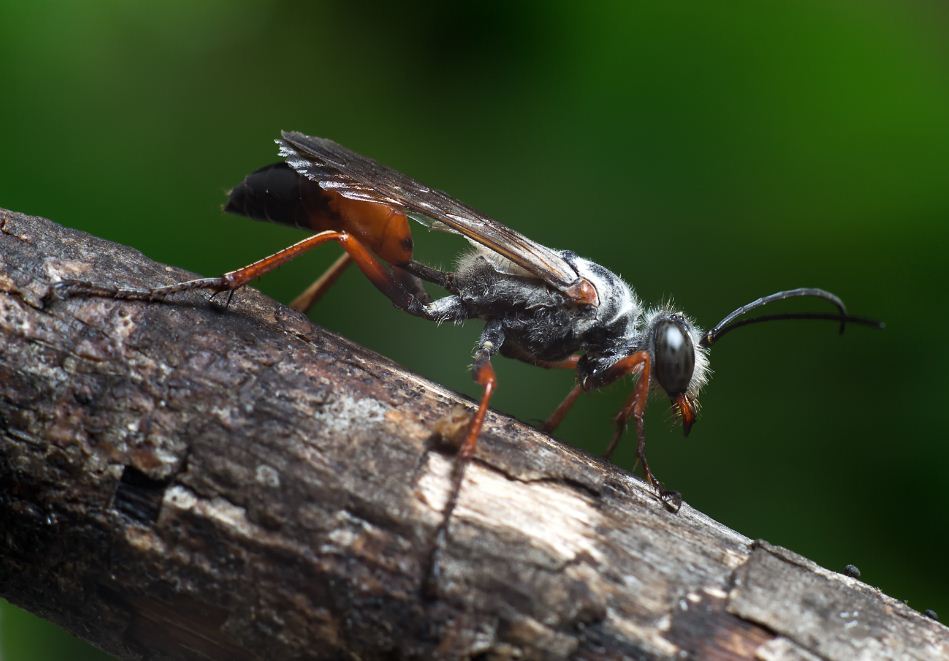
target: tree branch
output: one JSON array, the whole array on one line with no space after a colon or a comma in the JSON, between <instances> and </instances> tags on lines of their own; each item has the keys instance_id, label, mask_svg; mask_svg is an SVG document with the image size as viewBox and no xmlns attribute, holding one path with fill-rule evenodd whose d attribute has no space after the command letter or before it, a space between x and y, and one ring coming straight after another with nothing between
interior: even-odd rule
<instances>
[{"instance_id":1,"label":"tree branch","mask_svg":"<svg viewBox=\"0 0 949 661\"><path fill-rule=\"evenodd\" d=\"M51 282L59 278L161 285L190 275L152 262L129 249L38 219L0 210L0 594L122 658L304 658L377 657L608 658L672 657L681 652L754 658L853 658L860 653L929 659L949 654L946 628L856 580L827 571L785 550L744 538L687 506L671 515L638 479L504 416L490 413L443 547L436 596L425 597L421 584L448 487L453 454L437 436L451 436L453 408L474 405L313 324L253 290L242 291L225 314L197 294L183 295L177 303L151 304L82 299L44 303Z\"/></svg>"}]
</instances>

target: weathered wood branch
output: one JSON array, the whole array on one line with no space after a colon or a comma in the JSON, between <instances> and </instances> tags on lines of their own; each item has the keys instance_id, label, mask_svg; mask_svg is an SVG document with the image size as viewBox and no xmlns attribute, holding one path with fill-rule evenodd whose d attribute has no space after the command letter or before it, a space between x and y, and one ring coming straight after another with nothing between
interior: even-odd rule
<instances>
[{"instance_id":1,"label":"weathered wood branch","mask_svg":"<svg viewBox=\"0 0 949 661\"><path fill-rule=\"evenodd\" d=\"M678 655L774 658L947 657L947 629L858 581L829 571L778 547L752 542L687 506L671 515L638 479L504 416L490 414L448 532L435 597L422 594L423 575L446 495L452 455L436 438L454 408L472 404L335 335L250 289L240 294L226 314L192 294L173 304L121 303L97 298L44 302L51 282L63 277L136 284L170 282L188 275L152 262L136 252L36 218L0 211L0 594L123 658L337 658L341 657L640 658Z\"/></svg>"}]
</instances>

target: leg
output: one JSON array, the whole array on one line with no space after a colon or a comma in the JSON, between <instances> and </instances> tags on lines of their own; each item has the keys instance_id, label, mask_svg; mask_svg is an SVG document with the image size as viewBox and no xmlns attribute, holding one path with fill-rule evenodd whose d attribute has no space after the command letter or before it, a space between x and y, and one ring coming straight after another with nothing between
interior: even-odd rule
<instances>
[{"instance_id":1,"label":"leg","mask_svg":"<svg viewBox=\"0 0 949 661\"><path fill-rule=\"evenodd\" d=\"M352 262L352 258L348 252L344 252L326 271L303 292L290 303L291 308L305 314L317 302L336 281ZM414 296L421 302L429 302L430 298L420 283L414 276L398 266L392 266L393 274L398 281Z\"/></svg>"},{"instance_id":2,"label":"leg","mask_svg":"<svg viewBox=\"0 0 949 661\"><path fill-rule=\"evenodd\" d=\"M401 266L407 272L423 280L434 284L452 293L458 293L455 286L453 274L433 268L413 260Z\"/></svg>"},{"instance_id":3,"label":"leg","mask_svg":"<svg viewBox=\"0 0 949 661\"><path fill-rule=\"evenodd\" d=\"M554 432L579 397L583 392L583 387L577 383L545 422L541 428L545 433L550 434Z\"/></svg>"},{"instance_id":4,"label":"leg","mask_svg":"<svg viewBox=\"0 0 949 661\"><path fill-rule=\"evenodd\" d=\"M73 280L61 280L55 287L56 295L62 298L73 296L97 296L125 300L159 301L174 293L202 289L210 290L216 293L226 291L233 292L254 279L274 269L313 248L329 241L335 241L341 245L373 284L397 306L414 314L419 314L417 302L384 268L366 247L349 233L336 231L323 231L256 262L216 278L201 278L155 288L102 287L91 283Z\"/></svg>"},{"instance_id":5,"label":"leg","mask_svg":"<svg viewBox=\"0 0 949 661\"><path fill-rule=\"evenodd\" d=\"M570 391L567 395L541 427L542 431L548 434L552 434L560 424L565 416L571 409L583 391L582 387L578 382ZM576 369L578 363L581 357L580 355L574 355L566 359L560 361L526 360L527 362L546 369Z\"/></svg>"},{"instance_id":6,"label":"leg","mask_svg":"<svg viewBox=\"0 0 949 661\"><path fill-rule=\"evenodd\" d=\"M479 340L478 348L475 353L472 371L474 380L484 388L479 408L473 418L464 442L460 450L460 455L464 460L473 455L479 433L488 409L489 402L496 384L496 378L491 361L492 356L498 352L504 340L504 335L500 322L492 321L484 329Z\"/></svg>"},{"instance_id":7,"label":"leg","mask_svg":"<svg viewBox=\"0 0 949 661\"><path fill-rule=\"evenodd\" d=\"M530 355L522 348L513 344L503 346L501 354L506 357L518 360L525 363L546 369L576 369L578 363L582 356L578 354L573 355L561 360L543 360Z\"/></svg>"},{"instance_id":8,"label":"leg","mask_svg":"<svg viewBox=\"0 0 949 661\"><path fill-rule=\"evenodd\" d=\"M506 346L501 353L507 357L516 359L529 364L546 369L576 369L581 356L577 354L562 360L549 361L535 358L530 356L521 349L515 346ZM578 383L570 392L541 427L542 431L548 434L552 433L562 421L582 392L582 388Z\"/></svg>"},{"instance_id":9,"label":"leg","mask_svg":"<svg viewBox=\"0 0 949 661\"><path fill-rule=\"evenodd\" d=\"M496 383L496 378L490 359L500 348L504 340L504 335L500 322L492 321L483 329L474 357L472 371L474 379L484 388L478 409L472 418L452 468L450 490L441 521L436 531L434 544L430 556L428 570L426 574L424 589L427 594L434 596L440 574L440 551L446 541L449 522L457 504L467 465L475 451L479 434L483 424Z\"/></svg>"},{"instance_id":10,"label":"leg","mask_svg":"<svg viewBox=\"0 0 949 661\"><path fill-rule=\"evenodd\" d=\"M578 363L581 357L578 353L563 360L556 361L536 360L528 361L534 365L546 369L576 369Z\"/></svg>"},{"instance_id":11,"label":"leg","mask_svg":"<svg viewBox=\"0 0 949 661\"><path fill-rule=\"evenodd\" d=\"M418 277L399 265L391 265L393 276L400 284L404 288L417 300L421 303L426 304L431 302L431 296L425 288L423 282Z\"/></svg>"},{"instance_id":12,"label":"leg","mask_svg":"<svg viewBox=\"0 0 949 661\"><path fill-rule=\"evenodd\" d=\"M290 303L291 308L300 312L305 313L323 296L352 262L352 258L348 252L344 252L320 277Z\"/></svg>"},{"instance_id":13,"label":"leg","mask_svg":"<svg viewBox=\"0 0 949 661\"><path fill-rule=\"evenodd\" d=\"M625 421L636 412L631 407L638 402L640 413L644 413L649 386L650 360L648 353L644 351L640 351L623 358L604 370L586 378L581 385L586 390L602 388L627 375L640 371L641 375L632 394L616 417L617 424L622 420L623 427L618 427L604 454L607 459L611 457L625 428ZM636 399L641 390L643 396Z\"/></svg>"},{"instance_id":14,"label":"leg","mask_svg":"<svg viewBox=\"0 0 949 661\"><path fill-rule=\"evenodd\" d=\"M678 492L666 490L650 469L645 451L645 443L644 418L650 383L650 360L648 352L640 351L624 358L609 368L604 374L597 378L597 385L604 385L630 373L640 370L640 375L632 393L623 407L615 417L616 429L605 454L607 458L611 456L625 430L630 417L635 418L637 434L637 460L642 466L644 475L651 486L656 489L661 500L672 511L678 511L681 505L681 497Z\"/></svg>"}]
</instances>

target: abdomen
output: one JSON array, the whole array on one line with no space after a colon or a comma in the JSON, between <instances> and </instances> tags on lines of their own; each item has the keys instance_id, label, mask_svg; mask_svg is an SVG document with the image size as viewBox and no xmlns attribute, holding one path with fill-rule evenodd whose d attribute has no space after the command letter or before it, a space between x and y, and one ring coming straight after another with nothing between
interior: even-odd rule
<instances>
[{"instance_id":1,"label":"abdomen","mask_svg":"<svg viewBox=\"0 0 949 661\"><path fill-rule=\"evenodd\" d=\"M291 225L314 232L329 230L345 231L355 236L381 258L393 264L405 264L411 260L413 244L407 217L397 210L382 204L348 199L335 192L322 189L318 184L299 174L284 162L262 167L250 174L230 192L224 211L253 218Z\"/></svg>"}]
</instances>

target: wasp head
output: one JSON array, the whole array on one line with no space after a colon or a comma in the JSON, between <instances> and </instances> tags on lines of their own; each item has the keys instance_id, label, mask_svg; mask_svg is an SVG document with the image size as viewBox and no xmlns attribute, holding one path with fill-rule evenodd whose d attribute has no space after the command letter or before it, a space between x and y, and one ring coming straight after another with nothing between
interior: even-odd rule
<instances>
[{"instance_id":1,"label":"wasp head","mask_svg":"<svg viewBox=\"0 0 949 661\"><path fill-rule=\"evenodd\" d=\"M698 404L698 395L708 376L706 349L700 344L702 333L691 320L681 313L665 309L653 311L647 315L644 342L652 360L652 376L666 392L682 419L684 432L688 434L695 420Z\"/></svg>"}]
</instances>

